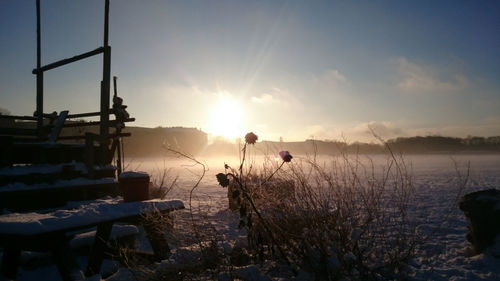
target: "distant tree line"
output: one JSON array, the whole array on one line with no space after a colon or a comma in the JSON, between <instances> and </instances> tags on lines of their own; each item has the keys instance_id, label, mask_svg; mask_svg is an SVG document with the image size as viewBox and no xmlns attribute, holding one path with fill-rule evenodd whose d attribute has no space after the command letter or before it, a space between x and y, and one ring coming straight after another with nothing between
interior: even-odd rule
<instances>
[{"instance_id":1,"label":"distant tree line","mask_svg":"<svg viewBox=\"0 0 500 281\"><path fill-rule=\"evenodd\" d=\"M208 134L196 128L174 127L165 127L148 128L127 126L123 132L130 132L133 136L123 139L125 156L134 157L148 157L161 156L165 154L165 146L193 155L203 154L208 156L227 155L237 155L241 148L237 143L226 141L221 138L208 143ZM462 138L439 136L416 136L414 137L401 137L388 140L387 144L394 152L409 153L453 153L457 152L464 153L500 153L500 136L483 137L473 136ZM332 140L307 140L300 142L284 142L281 138L280 141L260 141L255 145L257 153L272 155L282 150L287 150L294 154L312 154L335 155L342 153L374 154L385 153L385 146L380 143L365 143L359 142L349 143ZM81 135L87 132L98 132L98 126L89 126L91 127L64 128L60 136L73 135ZM31 128L35 126L35 122L13 122L13 120L3 120L10 123L0 123L0 127ZM71 123L80 121L67 121Z\"/></svg>"},{"instance_id":2,"label":"distant tree line","mask_svg":"<svg viewBox=\"0 0 500 281\"><path fill-rule=\"evenodd\" d=\"M500 153L500 136L488 137L476 137L470 136L466 138L461 138L437 136L418 136L414 137L404 137L388 140L386 143L392 151L400 153L453 153L457 152L464 153L479 153L483 152L496 153ZM312 154L335 155L342 153L374 154L385 153L387 147L381 143L365 143L359 142L349 143L336 141L307 140L303 142L274 142L264 141L257 144L258 150L265 153L282 150L287 150L292 151L296 154Z\"/></svg>"},{"instance_id":3,"label":"distant tree line","mask_svg":"<svg viewBox=\"0 0 500 281\"><path fill-rule=\"evenodd\" d=\"M388 141L389 146L399 151L410 153L415 152L419 153L430 152L437 152L441 151L445 152L450 151L500 151L500 136L488 137L474 137L470 136L466 138L460 138L437 136L424 136L426 137L416 136L417 137L399 138L393 139Z\"/></svg>"}]
</instances>

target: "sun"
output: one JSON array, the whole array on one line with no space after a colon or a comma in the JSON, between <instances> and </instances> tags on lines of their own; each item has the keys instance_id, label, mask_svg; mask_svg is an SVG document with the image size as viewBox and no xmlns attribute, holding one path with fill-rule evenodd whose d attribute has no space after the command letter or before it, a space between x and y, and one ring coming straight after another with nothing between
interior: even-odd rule
<instances>
[{"instance_id":1,"label":"sun","mask_svg":"<svg viewBox=\"0 0 500 281\"><path fill-rule=\"evenodd\" d=\"M211 112L209 127L209 131L212 135L217 136L221 136L230 139L241 137L243 132L242 125L243 109L241 105L236 101L225 95L221 95L217 104L214 105Z\"/></svg>"}]
</instances>

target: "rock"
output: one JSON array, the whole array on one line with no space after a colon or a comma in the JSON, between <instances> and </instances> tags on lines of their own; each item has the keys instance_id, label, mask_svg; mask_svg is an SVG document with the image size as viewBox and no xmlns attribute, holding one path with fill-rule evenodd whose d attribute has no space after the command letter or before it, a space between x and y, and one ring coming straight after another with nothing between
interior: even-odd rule
<instances>
[{"instance_id":1,"label":"rock","mask_svg":"<svg viewBox=\"0 0 500 281\"><path fill-rule=\"evenodd\" d=\"M476 254L482 253L487 248L495 244L496 237L500 232L500 190L492 189L469 193L462 197L459 203L459 207L464 213L467 219L468 225L468 231L467 238L473 245L475 253Z\"/></svg>"}]
</instances>

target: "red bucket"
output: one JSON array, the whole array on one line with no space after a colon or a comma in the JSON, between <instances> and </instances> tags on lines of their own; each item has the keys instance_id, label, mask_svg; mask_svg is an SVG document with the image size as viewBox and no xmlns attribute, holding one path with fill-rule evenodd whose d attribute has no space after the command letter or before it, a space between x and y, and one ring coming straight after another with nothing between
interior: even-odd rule
<instances>
[{"instance_id":1,"label":"red bucket","mask_svg":"<svg viewBox=\"0 0 500 281\"><path fill-rule=\"evenodd\" d=\"M119 179L119 186L122 193L124 202L128 202L149 200L149 184L150 178L148 174L144 172L134 172L128 171L120 174Z\"/></svg>"}]
</instances>

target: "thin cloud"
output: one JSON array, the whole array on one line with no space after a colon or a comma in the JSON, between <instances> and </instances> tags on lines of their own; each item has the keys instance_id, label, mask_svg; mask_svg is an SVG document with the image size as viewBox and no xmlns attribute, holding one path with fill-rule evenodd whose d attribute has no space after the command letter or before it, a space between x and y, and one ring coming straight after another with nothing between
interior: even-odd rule
<instances>
[{"instance_id":1,"label":"thin cloud","mask_svg":"<svg viewBox=\"0 0 500 281\"><path fill-rule=\"evenodd\" d=\"M249 100L256 105L267 105L274 104L274 105L278 104L282 106L294 106L299 105L302 103L297 99L296 95L294 95L285 90L283 90L277 87L273 87L273 88L258 95L252 96Z\"/></svg>"},{"instance_id":2,"label":"thin cloud","mask_svg":"<svg viewBox=\"0 0 500 281\"><path fill-rule=\"evenodd\" d=\"M466 89L470 83L468 78L461 74L448 75L448 77L441 78L443 72L433 68L418 65L409 61L405 58L398 59L400 80L398 83L398 87L405 92L435 93L454 92Z\"/></svg>"},{"instance_id":3,"label":"thin cloud","mask_svg":"<svg viewBox=\"0 0 500 281\"><path fill-rule=\"evenodd\" d=\"M343 74L337 69L329 69L319 74L314 76L313 79L314 83L319 85L331 87L333 86L336 87L346 84L348 81L344 74Z\"/></svg>"},{"instance_id":4,"label":"thin cloud","mask_svg":"<svg viewBox=\"0 0 500 281\"><path fill-rule=\"evenodd\" d=\"M348 134L356 138L367 139L374 139L374 132L378 136L382 137L384 139L389 139L406 135L405 131L401 128L397 126L393 123L388 121L381 121L383 122L375 121L371 121L369 122L361 123L353 127L353 128Z\"/></svg>"},{"instance_id":5,"label":"thin cloud","mask_svg":"<svg viewBox=\"0 0 500 281\"><path fill-rule=\"evenodd\" d=\"M328 69L323 75L323 79L327 81L344 82L348 81L347 80L345 76L338 71L340 70L334 69Z\"/></svg>"},{"instance_id":6,"label":"thin cloud","mask_svg":"<svg viewBox=\"0 0 500 281\"><path fill-rule=\"evenodd\" d=\"M252 102L259 104L267 104L275 102L275 100L271 94L262 94L261 96L255 97L256 96L251 97Z\"/></svg>"}]
</instances>

